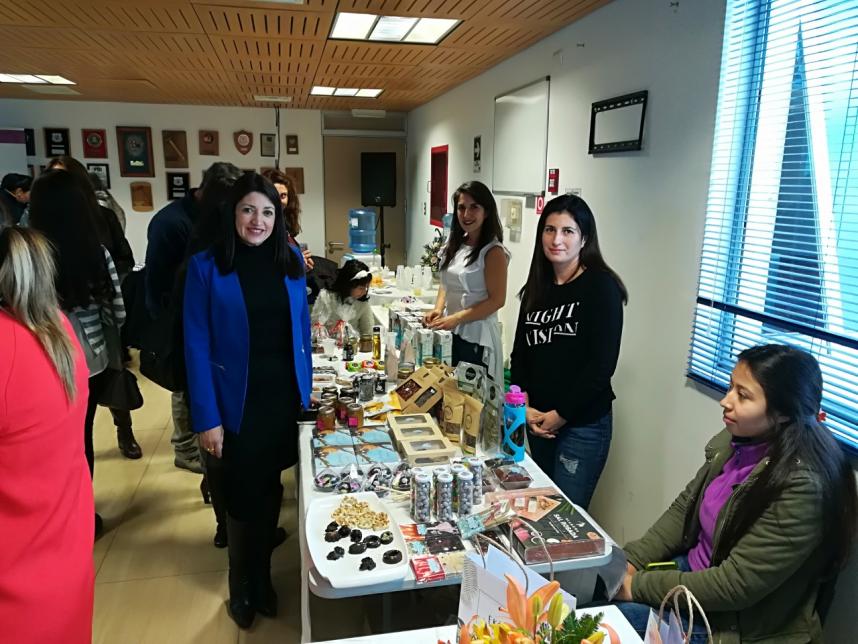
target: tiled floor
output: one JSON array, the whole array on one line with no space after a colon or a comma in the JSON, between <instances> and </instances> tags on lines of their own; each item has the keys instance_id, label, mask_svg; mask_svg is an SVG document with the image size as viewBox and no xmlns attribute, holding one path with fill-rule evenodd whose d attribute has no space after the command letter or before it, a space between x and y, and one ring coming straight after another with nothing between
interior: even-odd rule
<instances>
[{"instance_id":1,"label":"tiled floor","mask_svg":"<svg viewBox=\"0 0 858 644\"><path fill-rule=\"evenodd\" d=\"M105 409L98 410L94 435L96 454L95 490L97 510L104 518L105 532L95 545L96 583L93 642L100 644L250 644L263 643L289 644L300 641L300 568L294 474L288 470L283 476L286 492L280 522L290 534L286 542L276 550L273 559L273 581L280 598L278 619L257 618L251 630L241 633L226 613L227 581L227 553L212 546L215 523L211 507L203 504L199 489L201 477L174 467L169 393L140 376L139 381L146 404L133 414L134 432L145 454L141 460L125 460L119 452L110 415ZM368 634L384 629L380 595L333 601L310 597L314 641ZM390 630L404 630L447 623L456 614L458 587L435 590L395 594L390 601Z\"/></svg>"},{"instance_id":2,"label":"tiled floor","mask_svg":"<svg viewBox=\"0 0 858 644\"><path fill-rule=\"evenodd\" d=\"M105 523L105 533L95 544L96 587L93 642L108 644L238 643L271 642L286 644L300 641L299 566L295 500L285 500L280 522L290 533L288 541L276 551L273 561L274 582L280 597L280 617L274 620L258 618L250 632L240 632L225 612L227 552L213 547L214 517L210 507L203 504L199 489L200 477L174 467L170 438L172 431L169 394L141 377L140 384L146 402L143 408L133 413L134 431L145 457L135 462L122 458L116 446L115 433L109 413L99 408L95 429L96 466L95 483L96 506ZM283 481L294 491L294 483L287 471Z\"/></svg>"}]
</instances>

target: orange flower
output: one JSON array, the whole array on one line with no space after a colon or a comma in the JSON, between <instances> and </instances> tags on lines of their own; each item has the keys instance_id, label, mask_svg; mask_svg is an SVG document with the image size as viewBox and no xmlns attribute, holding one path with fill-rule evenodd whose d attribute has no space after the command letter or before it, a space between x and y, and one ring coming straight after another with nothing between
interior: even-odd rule
<instances>
[{"instance_id":1,"label":"orange flower","mask_svg":"<svg viewBox=\"0 0 858 644\"><path fill-rule=\"evenodd\" d=\"M547 606L550 600L560 587L559 582L555 581L548 583L536 591L528 598L524 590L515 578L507 574L506 578L508 583L507 592L507 607L500 610L509 614L514 626L533 636L539 623L545 619L545 613L539 614L543 607Z\"/></svg>"}]
</instances>

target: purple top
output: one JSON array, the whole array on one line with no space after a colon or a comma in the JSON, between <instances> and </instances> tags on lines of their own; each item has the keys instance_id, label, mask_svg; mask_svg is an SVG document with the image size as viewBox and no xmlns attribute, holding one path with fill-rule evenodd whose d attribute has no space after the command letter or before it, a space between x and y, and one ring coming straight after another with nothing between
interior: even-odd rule
<instances>
[{"instance_id":1,"label":"purple top","mask_svg":"<svg viewBox=\"0 0 858 644\"><path fill-rule=\"evenodd\" d=\"M733 441L734 453L726 463L721 473L713 479L705 491L699 511L700 531L698 543L688 552L688 559L692 572L710 568L713 544L713 538L718 517L723 507L732 494L735 487L742 484L767 453L769 446L767 442L750 444Z\"/></svg>"}]
</instances>

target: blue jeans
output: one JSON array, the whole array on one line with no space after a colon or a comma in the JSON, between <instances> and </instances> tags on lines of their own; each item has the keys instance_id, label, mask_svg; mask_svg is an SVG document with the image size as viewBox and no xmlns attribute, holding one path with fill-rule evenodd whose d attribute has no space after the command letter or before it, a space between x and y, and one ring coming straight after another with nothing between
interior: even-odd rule
<instances>
[{"instance_id":1,"label":"blue jeans","mask_svg":"<svg viewBox=\"0 0 858 644\"><path fill-rule=\"evenodd\" d=\"M647 604L632 602L614 602L614 604L622 613L639 635L644 639L650 613L653 608ZM695 619L693 629L690 635L689 644L707 644L708 638L705 625L701 619ZM687 555L682 555L674 559L679 570L683 572L692 572ZM681 616L683 629L687 632L688 626L688 620L686 616ZM664 618L667 619L669 614L666 606ZM654 607L656 614L658 613L658 607Z\"/></svg>"},{"instance_id":2,"label":"blue jeans","mask_svg":"<svg viewBox=\"0 0 858 644\"><path fill-rule=\"evenodd\" d=\"M591 500L607 459L612 436L612 412L608 412L605 416L593 423L580 426L566 426L559 431L555 439L547 439L528 434L531 455L537 464L573 503L586 510Z\"/></svg>"}]
</instances>

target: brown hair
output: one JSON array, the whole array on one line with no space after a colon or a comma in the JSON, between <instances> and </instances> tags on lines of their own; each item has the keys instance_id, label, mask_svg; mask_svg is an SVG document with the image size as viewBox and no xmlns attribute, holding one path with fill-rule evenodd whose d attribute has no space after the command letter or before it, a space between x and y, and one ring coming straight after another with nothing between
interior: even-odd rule
<instances>
[{"instance_id":1,"label":"brown hair","mask_svg":"<svg viewBox=\"0 0 858 644\"><path fill-rule=\"evenodd\" d=\"M288 197L288 202L283 211L288 231L292 237L296 237L301 231L299 219L301 210L299 198L294 186L292 179L282 171L276 168L269 168L262 172L262 176L269 180L273 184L280 184L286 186Z\"/></svg>"}]
</instances>

